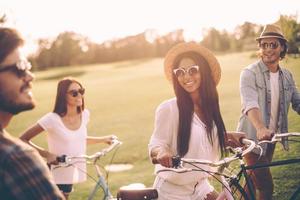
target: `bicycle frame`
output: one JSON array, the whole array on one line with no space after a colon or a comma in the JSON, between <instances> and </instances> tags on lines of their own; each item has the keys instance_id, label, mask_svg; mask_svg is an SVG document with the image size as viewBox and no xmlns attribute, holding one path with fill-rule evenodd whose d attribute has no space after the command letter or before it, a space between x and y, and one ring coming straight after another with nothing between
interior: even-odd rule
<instances>
[{"instance_id":1,"label":"bicycle frame","mask_svg":"<svg viewBox=\"0 0 300 200\"><path fill-rule=\"evenodd\" d=\"M242 176L244 176L246 184L246 186L249 192L250 198L251 200L255 200L256 199L253 185L247 172L249 170L253 170L263 168L278 166L300 163L300 158L295 158L297 159L287 159L283 160L273 161L271 163L265 164L245 165L245 164L242 159L241 161L240 159L240 166L241 170L237 173L237 180L240 180ZM275 134L270 141L266 140L259 142L259 144L266 143L275 143L279 141L282 137L295 136L300 136L300 133L282 133L280 134ZM300 184L296 190L295 190L290 198L291 200L295 199L297 194L300 193Z\"/></svg>"},{"instance_id":2,"label":"bicycle frame","mask_svg":"<svg viewBox=\"0 0 300 200\"><path fill-rule=\"evenodd\" d=\"M96 184L91 192L88 197L88 200L95 199L97 191L101 188L103 191L103 200L115 200L109 188L108 184L97 163L98 160L117 147L123 143L115 139L109 147L101 150L92 155L87 155L71 156L63 156L56 158L60 165L56 167L67 167L77 162L86 162L91 161L96 170L97 176L97 180L90 176L96 183ZM142 187L135 188L121 187L118 192L117 197L125 200L156 199L158 194L156 190L152 188L140 188Z\"/></svg>"},{"instance_id":3,"label":"bicycle frame","mask_svg":"<svg viewBox=\"0 0 300 200\"><path fill-rule=\"evenodd\" d=\"M60 164L56 167L55 168L63 167L67 167L72 165L77 162L87 162L90 160L92 161L94 166L96 170L98 180L94 179L96 183L95 187L93 189L89 195L88 200L92 200L95 196L97 191L101 188L103 189L103 200L110 200L114 199L113 196L110 191L106 181L102 173L101 172L100 168L97 163L98 160L117 147L123 143L121 142L116 139L114 139L112 143L109 147L105 148L100 151L95 153L95 154L89 156L89 155L69 156L64 155L57 158L57 160Z\"/></svg>"},{"instance_id":4,"label":"bicycle frame","mask_svg":"<svg viewBox=\"0 0 300 200\"><path fill-rule=\"evenodd\" d=\"M102 188L104 193L104 195L103 200L108 200L113 199L113 195L112 195L106 182L105 179L102 174L100 170L98 165L95 164L94 166L95 166L98 178L98 180L94 188L90 194L88 198L88 200L92 200L96 194L96 192L100 189L98 188Z\"/></svg>"},{"instance_id":5,"label":"bicycle frame","mask_svg":"<svg viewBox=\"0 0 300 200\"><path fill-rule=\"evenodd\" d=\"M175 166L175 170L174 168L167 168L157 171L157 173L160 173L166 171L172 171L178 173L183 173L193 171L204 171L215 177L223 186L223 190L218 197L218 200L221 199L233 200L234 199L231 193L230 187L228 182L224 179L229 177L223 173L230 163L234 161L239 160L246 154L252 151L255 147L255 143L251 140L245 139L245 138L241 141L248 146L247 148L243 150L240 148L236 148L237 153L234 156L228 157L216 162L208 161L210 160L193 159L174 157L173 160L173 166ZM216 172L212 172L203 170L202 168L195 165L196 164L205 165L213 167L218 167L218 171ZM195 167L196 168L187 168L183 167L183 163L186 163L191 165ZM220 175L220 179L218 179L212 174L219 175Z\"/></svg>"},{"instance_id":6,"label":"bicycle frame","mask_svg":"<svg viewBox=\"0 0 300 200\"><path fill-rule=\"evenodd\" d=\"M244 165L246 164L241 165L241 170L239 171L237 176L240 177L237 179L240 179L241 176L244 176L246 180L246 186L248 189L250 195L250 199L256 200L254 199L256 199L254 195L255 194L252 183L253 182L248 179L250 178L247 172L249 170L255 170L255 169L271 167L278 166L287 165L291 164L300 163L300 159L288 159L284 160L274 161L273 162L266 164ZM298 186L297 190L293 193L290 199L293 200L300 191L300 186Z\"/></svg>"},{"instance_id":7,"label":"bicycle frame","mask_svg":"<svg viewBox=\"0 0 300 200\"><path fill-rule=\"evenodd\" d=\"M172 171L178 173L183 173L191 171L204 171L208 173L212 176L217 175L221 176L221 180L216 179L223 185L223 191L219 194L218 200L226 198L229 199L234 199L233 194L228 195L228 191L232 191L227 185L231 186L235 186L244 198L250 200L254 200L256 199L254 195L255 194L253 185L251 180L247 172L249 170L268 167L277 166L295 163L300 163L300 159L291 159L276 161L266 164L246 165L243 160L243 156L253 150L253 143L255 147L259 147L255 143L246 139L242 139L242 143L247 144L248 148L245 150L238 148L234 149L234 156L228 157L216 162L206 161L208 160L195 159L179 158L179 162L177 159L172 163L175 168L168 168L162 169L157 172L158 173L165 171ZM300 136L300 133L284 133L282 134L275 134L271 141L264 141L262 142L274 143L280 140L281 137L296 136ZM228 168L229 164L236 160L240 160L239 169L238 173L234 173ZM218 167L218 172L206 171L201 168L193 164L199 164L211 166ZM249 194L244 191L244 187L240 185L240 181L243 175ZM291 197L291 199L295 199L296 195L300 193L300 185L298 187ZM183 167L182 163L186 163L194 166L196 168L187 168ZM227 196L223 194L227 192ZM224 180L229 178L229 181ZM178 167L176 170L176 166Z\"/></svg>"}]
</instances>

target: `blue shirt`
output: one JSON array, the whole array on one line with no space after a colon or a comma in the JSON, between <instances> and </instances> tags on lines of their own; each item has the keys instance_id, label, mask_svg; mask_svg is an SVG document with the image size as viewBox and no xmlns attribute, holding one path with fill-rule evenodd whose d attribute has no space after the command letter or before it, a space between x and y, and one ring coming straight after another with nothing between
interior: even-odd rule
<instances>
[{"instance_id":1,"label":"blue shirt","mask_svg":"<svg viewBox=\"0 0 300 200\"><path fill-rule=\"evenodd\" d=\"M261 60L248 66L241 72L240 81L240 91L242 107L242 114L239 121L237 130L241 131L246 133L247 137L256 141L257 141L256 130L248 118L247 113L250 109L254 108L258 108L262 115L262 119L264 124L268 128L270 122L271 110L271 100L270 77L270 72L267 66ZM283 132L288 132L288 111L291 103L293 109L300 115L300 94L296 87L292 74L286 69L279 67L279 103L278 124L278 132L285 133ZM288 148L287 140L283 140L283 144L286 149Z\"/></svg>"}]
</instances>

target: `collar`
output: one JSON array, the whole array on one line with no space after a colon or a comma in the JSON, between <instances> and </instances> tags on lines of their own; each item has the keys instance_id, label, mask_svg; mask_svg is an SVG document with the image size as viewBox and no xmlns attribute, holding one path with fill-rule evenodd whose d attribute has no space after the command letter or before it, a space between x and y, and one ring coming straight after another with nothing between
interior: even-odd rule
<instances>
[{"instance_id":1,"label":"collar","mask_svg":"<svg viewBox=\"0 0 300 200\"><path fill-rule=\"evenodd\" d=\"M262 60L263 59L260 59L259 64L260 67L262 72L269 72L269 69ZM278 69L279 73L282 73L282 70L279 64L278 63L279 67Z\"/></svg>"}]
</instances>

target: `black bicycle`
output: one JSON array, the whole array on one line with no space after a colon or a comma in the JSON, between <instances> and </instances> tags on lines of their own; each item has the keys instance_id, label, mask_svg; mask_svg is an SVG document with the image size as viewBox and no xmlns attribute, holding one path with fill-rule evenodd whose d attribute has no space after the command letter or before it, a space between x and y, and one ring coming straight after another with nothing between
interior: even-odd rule
<instances>
[{"instance_id":1,"label":"black bicycle","mask_svg":"<svg viewBox=\"0 0 300 200\"><path fill-rule=\"evenodd\" d=\"M196 171L205 172L209 174L219 182L222 186L222 190L219 195L217 199L220 200L224 199L231 200L255 200L256 198L253 191L253 185L251 180L247 173L247 170L255 169L265 167L269 167L292 164L295 163L300 163L300 158L275 161L268 164L260 165L255 165L247 166L243 160L243 156L250 152L255 148L261 148L252 141L241 137L241 142L245 145L242 147L230 148L233 156L226 157L219 161L215 162L199 159L192 159L176 157L173 158L173 168L164 168L156 173L162 173L165 171L171 171L177 173L187 173L192 171ZM279 141L284 137L290 138L291 137L299 137L300 133L283 133L279 134L275 134L270 141L262 141L259 143L275 143ZM289 199L292 200L296 200L300 199L300 185L296 190ZM207 170L207 166L211 166L211 170ZM248 189L248 193L244 190L247 188ZM236 160L240 164L234 163Z\"/></svg>"}]
</instances>

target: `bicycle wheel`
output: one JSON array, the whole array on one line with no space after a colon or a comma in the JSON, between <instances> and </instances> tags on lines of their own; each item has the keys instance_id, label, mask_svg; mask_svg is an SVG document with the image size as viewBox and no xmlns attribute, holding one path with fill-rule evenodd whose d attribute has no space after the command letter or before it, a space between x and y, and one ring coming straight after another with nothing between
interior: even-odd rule
<instances>
[{"instance_id":1,"label":"bicycle wheel","mask_svg":"<svg viewBox=\"0 0 300 200\"><path fill-rule=\"evenodd\" d=\"M232 196L234 199L235 200L250 200L250 198L248 198L248 196L243 187L236 181L232 181L230 184L231 192Z\"/></svg>"}]
</instances>

